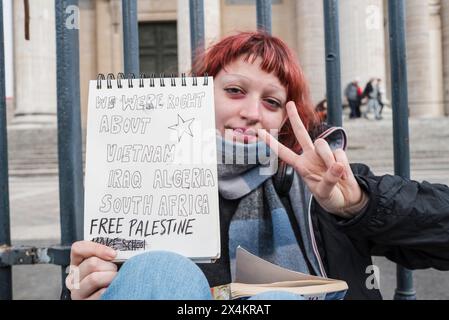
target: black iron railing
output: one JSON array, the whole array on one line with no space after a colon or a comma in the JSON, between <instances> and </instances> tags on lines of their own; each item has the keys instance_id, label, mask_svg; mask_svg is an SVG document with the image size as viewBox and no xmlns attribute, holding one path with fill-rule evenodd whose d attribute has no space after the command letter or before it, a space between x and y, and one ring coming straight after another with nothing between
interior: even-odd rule
<instances>
[{"instance_id":1,"label":"black iron railing","mask_svg":"<svg viewBox=\"0 0 449 320\"><path fill-rule=\"evenodd\" d=\"M6 118L4 47L3 34L3 26L0 22L0 299L12 299L11 266L21 264L51 263L61 266L64 279L69 261L70 244L82 238L83 226L83 190L82 141L80 101L79 50L79 29L68 29L65 23L68 6L78 6L78 0L59 0L55 2L56 16L57 70L57 97L59 177L61 236L61 244L48 248L22 247L11 247L9 210L7 137ZM407 80L405 36L405 0L388 0L391 61L391 72L394 138L395 174L405 177L410 177ZM324 10L325 43L326 53L323 61L326 65L326 81L328 105L329 123L338 126L342 125L339 25L338 0L323 0ZM137 0L122 0L124 42L124 73L139 75L139 55L137 7ZM204 49L204 0L189 0L192 59ZM398 266L398 285L394 299L414 299L415 295L411 271ZM271 33L272 0L256 0L257 11L257 28ZM0 18L4 12L0 0Z\"/></svg>"}]
</instances>

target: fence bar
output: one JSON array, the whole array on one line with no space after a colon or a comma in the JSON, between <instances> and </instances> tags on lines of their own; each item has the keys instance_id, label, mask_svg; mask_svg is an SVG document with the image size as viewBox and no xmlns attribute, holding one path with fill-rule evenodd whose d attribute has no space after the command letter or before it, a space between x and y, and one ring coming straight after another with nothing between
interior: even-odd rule
<instances>
[{"instance_id":1,"label":"fence bar","mask_svg":"<svg viewBox=\"0 0 449 320\"><path fill-rule=\"evenodd\" d=\"M262 30L270 34L272 33L272 0L257 0L256 4L257 20L257 28L258 30Z\"/></svg>"},{"instance_id":2,"label":"fence bar","mask_svg":"<svg viewBox=\"0 0 449 320\"><path fill-rule=\"evenodd\" d=\"M71 246L61 246L53 246L41 248L32 246L0 247L0 266L28 265L43 264L53 264L61 266L67 266L70 262L70 254Z\"/></svg>"},{"instance_id":3,"label":"fence bar","mask_svg":"<svg viewBox=\"0 0 449 320\"><path fill-rule=\"evenodd\" d=\"M326 72L326 83L328 107L328 124L335 126L342 126L342 108L341 85L340 49L339 23L338 0L323 0L324 12L325 42Z\"/></svg>"},{"instance_id":4,"label":"fence bar","mask_svg":"<svg viewBox=\"0 0 449 320\"><path fill-rule=\"evenodd\" d=\"M393 119L394 159L395 174L406 178L410 178L410 162L408 112L408 100L407 77L405 28L405 0L388 0L390 47L392 95ZM397 287L394 300L416 300L416 293L413 287L413 277L412 272L398 265L397 268Z\"/></svg>"},{"instance_id":5,"label":"fence bar","mask_svg":"<svg viewBox=\"0 0 449 320\"><path fill-rule=\"evenodd\" d=\"M201 55L204 51L205 42L204 15L204 0L190 0L189 4L190 18L190 28L192 60L192 66L195 61L197 57Z\"/></svg>"},{"instance_id":6,"label":"fence bar","mask_svg":"<svg viewBox=\"0 0 449 320\"><path fill-rule=\"evenodd\" d=\"M71 12L75 14L79 14L78 4L78 0L55 0L57 60L57 105L58 127L58 152L59 174L60 211L61 245L71 245L74 241L82 239L83 235L83 174L81 117L80 106L79 41L79 31L77 27L71 28L66 24L67 14ZM65 272L63 267L62 274L64 280Z\"/></svg>"},{"instance_id":7,"label":"fence bar","mask_svg":"<svg viewBox=\"0 0 449 320\"><path fill-rule=\"evenodd\" d=\"M0 3L0 84L0 246L11 246L10 231L9 202L8 166L7 130L6 125L6 110L5 83L5 70L4 47L3 18L3 5L1 0ZM10 266L0 266L0 300L12 300L12 275Z\"/></svg>"},{"instance_id":8,"label":"fence bar","mask_svg":"<svg viewBox=\"0 0 449 320\"><path fill-rule=\"evenodd\" d=\"M130 73L134 73L138 77L140 68L139 61L139 36L138 25L137 4L137 0L122 0L123 27L124 49L124 69L126 76Z\"/></svg>"}]
</instances>

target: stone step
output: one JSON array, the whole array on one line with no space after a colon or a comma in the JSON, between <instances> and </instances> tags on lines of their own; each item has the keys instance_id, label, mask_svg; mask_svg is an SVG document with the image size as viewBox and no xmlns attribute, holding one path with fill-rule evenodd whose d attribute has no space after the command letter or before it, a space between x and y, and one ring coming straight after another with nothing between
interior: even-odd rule
<instances>
[{"instance_id":1,"label":"stone step","mask_svg":"<svg viewBox=\"0 0 449 320\"><path fill-rule=\"evenodd\" d=\"M23 177L42 176L57 176L59 171L58 171L57 167L55 168L38 168L32 167L34 168L26 169L28 168L9 169L9 175L12 177Z\"/></svg>"},{"instance_id":2,"label":"stone step","mask_svg":"<svg viewBox=\"0 0 449 320\"><path fill-rule=\"evenodd\" d=\"M8 145L9 173L11 177L38 176L54 176L58 174L57 131L57 127L26 128L10 125L8 128Z\"/></svg>"}]
</instances>

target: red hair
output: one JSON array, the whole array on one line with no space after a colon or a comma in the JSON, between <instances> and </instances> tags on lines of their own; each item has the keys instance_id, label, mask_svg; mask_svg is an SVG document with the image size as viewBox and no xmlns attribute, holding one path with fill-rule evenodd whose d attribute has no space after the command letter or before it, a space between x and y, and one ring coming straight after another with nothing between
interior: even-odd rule
<instances>
[{"instance_id":1,"label":"red hair","mask_svg":"<svg viewBox=\"0 0 449 320\"><path fill-rule=\"evenodd\" d=\"M242 57L247 61L254 62L259 56L262 60L261 65L261 69L268 73L272 73L276 75L282 85L286 88L287 94L287 101L294 101L297 107L298 112L305 126L308 130L312 129L318 121L310 96L308 84L306 80L303 72L294 53L281 39L260 31L258 32L242 32L235 35L228 36L212 46L203 54L198 57L193 66L193 72L197 74L207 74L214 77L227 65ZM298 153L301 149L291 127L290 121L286 121L279 134L279 141Z\"/></svg>"}]
</instances>

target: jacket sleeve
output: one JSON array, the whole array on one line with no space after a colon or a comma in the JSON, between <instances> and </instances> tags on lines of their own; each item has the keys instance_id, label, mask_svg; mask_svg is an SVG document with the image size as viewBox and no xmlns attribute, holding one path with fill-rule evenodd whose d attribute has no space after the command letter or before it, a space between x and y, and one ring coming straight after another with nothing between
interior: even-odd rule
<instances>
[{"instance_id":1,"label":"jacket sleeve","mask_svg":"<svg viewBox=\"0 0 449 320\"><path fill-rule=\"evenodd\" d=\"M370 199L368 205L364 211L354 218L349 220L336 219L338 227L350 237L355 240L362 239L370 243L372 255L382 255L397 263L409 269L435 268L439 270L449 270L449 187L441 184L432 184L425 181L421 183L393 175L375 176L366 165L354 164L351 167L359 184L367 193Z\"/></svg>"}]
</instances>

